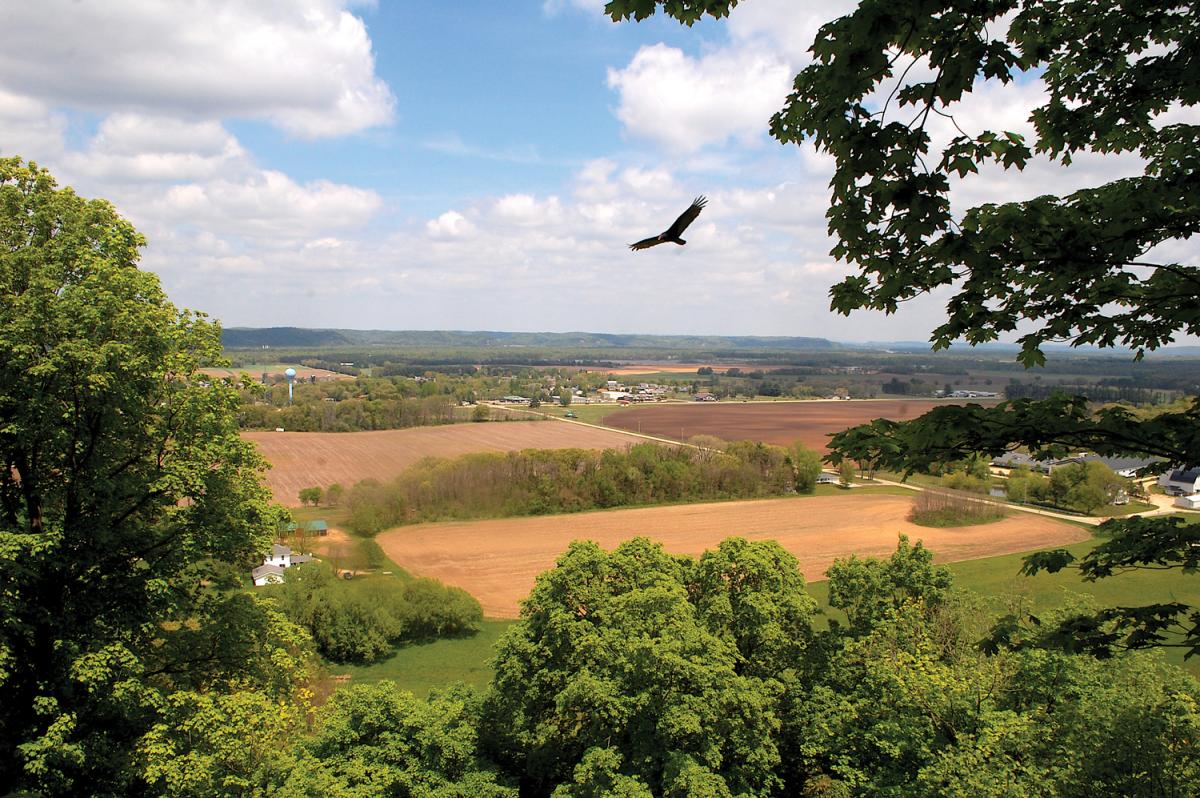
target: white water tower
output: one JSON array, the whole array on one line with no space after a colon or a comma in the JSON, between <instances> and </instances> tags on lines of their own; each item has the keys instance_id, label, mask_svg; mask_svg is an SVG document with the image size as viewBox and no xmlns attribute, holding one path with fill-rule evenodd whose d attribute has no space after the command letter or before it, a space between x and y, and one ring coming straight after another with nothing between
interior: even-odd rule
<instances>
[{"instance_id":1,"label":"white water tower","mask_svg":"<svg viewBox=\"0 0 1200 798\"><path fill-rule=\"evenodd\" d=\"M289 405L292 404L293 394L293 386L296 375L296 370L290 367L285 370L284 374L287 380L289 391Z\"/></svg>"}]
</instances>

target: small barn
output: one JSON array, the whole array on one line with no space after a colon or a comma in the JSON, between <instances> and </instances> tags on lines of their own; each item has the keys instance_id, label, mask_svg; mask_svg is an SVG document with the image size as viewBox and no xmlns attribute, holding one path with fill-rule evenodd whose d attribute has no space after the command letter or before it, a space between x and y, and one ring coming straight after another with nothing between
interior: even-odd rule
<instances>
[{"instance_id":1,"label":"small barn","mask_svg":"<svg viewBox=\"0 0 1200 798\"><path fill-rule=\"evenodd\" d=\"M1192 494L1194 495L1181 496L1176 499L1174 503L1177 507L1188 510L1200 510L1200 494Z\"/></svg>"}]
</instances>

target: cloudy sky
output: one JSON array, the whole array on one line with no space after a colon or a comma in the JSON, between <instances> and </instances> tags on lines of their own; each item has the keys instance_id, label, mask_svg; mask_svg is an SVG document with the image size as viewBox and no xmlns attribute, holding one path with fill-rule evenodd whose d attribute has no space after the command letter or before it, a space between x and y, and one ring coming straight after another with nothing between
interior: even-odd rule
<instances>
[{"instance_id":1,"label":"cloudy sky","mask_svg":"<svg viewBox=\"0 0 1200 798\"><path fill-rule=\"evenodd\" d=\"M841 340L924 339L940 319L943 296L912 302L895 318L862 311L848 319L828 312L827 290L847 269L830 258L824 220L830 162L810 148L783 147L766 136L767 120L781 105L819 25L849 7L844 1L747 0L726 20L685 28L665 18L617 25L602 15L603 0L487 0L432 3L338 0L43 0L0 6L0 154L33 158L84 195L108 198L149 237L143 265L157 272L175 303L208 312L226 325L826 336ZM956 187L956 203L1029 196L1092 183L1137 170L1137 162L1084 160L1067 173L1043 164L1013 175L990 171ZM1027 130L1026 114L1042 93L1040 82L1026 79L1007 89L982 84L957 117L962 126ZM630 253L626 244L662 230L700 193L711 202L686 236L690 244Z\"/></svg>"}]
</instances>

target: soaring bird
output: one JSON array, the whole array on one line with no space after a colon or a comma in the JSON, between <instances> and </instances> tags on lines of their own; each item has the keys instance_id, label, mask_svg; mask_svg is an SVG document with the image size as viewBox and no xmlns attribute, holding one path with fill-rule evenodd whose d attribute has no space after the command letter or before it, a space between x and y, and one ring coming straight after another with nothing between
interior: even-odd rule
<instances>
[{"instance_id":1,"label":"soaring bird","mask_svg":"<svg viewBox=\"0 0 1200 798\"><path fill-rule=\"evenodd\" d=\"M630 249L634 251L645 249L667 242L672 242L683 246L687 242L679 237L689 225L697 218L707 201L704 196L699 196L693 202L689 208L684 211L666 231L656 236L642 240L630 245Z\"/></svg>"}]
</instances>

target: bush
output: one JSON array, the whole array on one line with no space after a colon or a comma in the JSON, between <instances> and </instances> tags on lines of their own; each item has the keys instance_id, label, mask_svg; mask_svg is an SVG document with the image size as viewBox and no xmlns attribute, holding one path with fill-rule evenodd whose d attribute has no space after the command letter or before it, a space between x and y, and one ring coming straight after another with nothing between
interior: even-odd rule
<instances>
[{"instance_id":1,"label":"bush","mask_svg":"<svg viewBox=\"0 0 1200 798\"><path fill-rule=\"evenodd\" d=\"M291 620L308 628L321 655L336 662L371 662L385 657L399 644L415 640L476 632L483 615L479 603L462 589L446 586L433 579L402 580L388 577L378 577L346 581L337 579L331 568L319 562L288 568L283 585L270 588Z\"/></svg>"}]
</instances>

